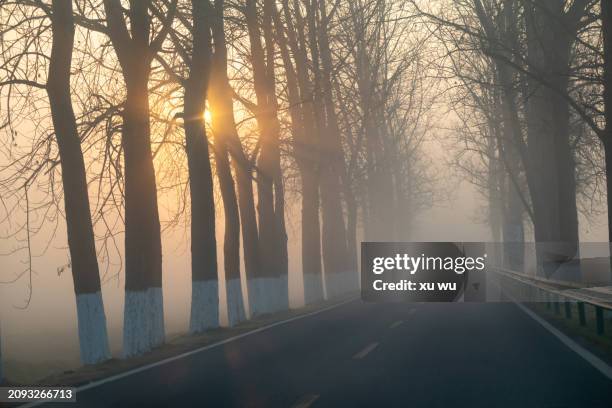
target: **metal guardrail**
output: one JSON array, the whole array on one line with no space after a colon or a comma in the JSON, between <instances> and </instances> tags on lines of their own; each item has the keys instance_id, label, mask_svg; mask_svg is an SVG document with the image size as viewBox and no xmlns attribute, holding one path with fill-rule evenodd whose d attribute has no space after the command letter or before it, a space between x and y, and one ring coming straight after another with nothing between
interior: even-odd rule
<instances>
[{"instance_id":1,"label":"metal guardrail","mask_svg":"<svg viewBox=\"0 0 612 408\"><path fill-rule=\"evenodd\" d=\"M570 282L548 279L532 276L498 267L493 270L501 275L512 279L527 286L523 294L525 298L546 302L548 309L554 308L555 314L561 314L561 304L564 305L565 318L571 319L572 315L571 302L576 303L578 311L578 319L581 326L587 326L585 305L591 305L595 310L596 331L599 336L605 334L605 324L604 311L608 310L612 310L612 286L592 287L574 282Z\"/></svg>"}]
</instances>

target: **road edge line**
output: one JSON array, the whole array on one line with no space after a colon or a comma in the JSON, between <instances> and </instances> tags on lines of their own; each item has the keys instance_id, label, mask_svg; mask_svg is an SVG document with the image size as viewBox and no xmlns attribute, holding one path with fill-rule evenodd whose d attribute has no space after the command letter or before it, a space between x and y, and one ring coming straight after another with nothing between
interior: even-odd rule
<instances>
[{"instance_id":1,"label":"road edge line","mask_svg":"<svg viewBox=\"0 0 612 408\"><path fill-rule=\"evenodd\" d=\"M182 359L207 350L256 334L294 321L313 316L329 311L353 302L361 298L356 296L341 302L331 305L321 309L306 313L283 320L275 322L235 336L174 356L143 366L129 370L125 372L85 384L76 388L77 393L91 389L141 372ZM38 406L45 404L57 402L58 401L39 401L19 406L21 408L26 408Z\"/></svg>"},{"instance_id":2,"label":"road edge line","mask_svg":"<svg viewBox=\"0 0 612 408\"><path fill-rule=\"evenodd\" d=\"M581 357L597 370L610 380L612 380L612 367L594 354L583 347L549 323L544 319L536 314L525 306L521 304L514 299L512 299L513 303L521 309L525 313L547 330L565 345Z\"/></svg>"}]
</instances>

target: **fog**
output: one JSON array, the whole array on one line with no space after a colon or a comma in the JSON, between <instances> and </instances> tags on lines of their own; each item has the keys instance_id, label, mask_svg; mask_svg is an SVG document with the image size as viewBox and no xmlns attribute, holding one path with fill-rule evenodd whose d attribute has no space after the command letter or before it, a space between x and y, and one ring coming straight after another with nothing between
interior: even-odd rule
<instances>
[{"instance_id":1,"label":"fog","mask_svg":"<svg viewBox=\"0 0 612 408\"><path fill-rule=\"evenodd\" d=\"M234 203L242 216L253 210L253 223L235 216L238 227L254 226L258 264L248 279L283 279L288 264L289 308L301 308L306 302L302 253L314 250L320 270L336 278L360 258L350 248L355 241L376 240L448 241L568 242L574 244L609 241L605 179L612 174L605 166L601 135L612 126L605 126L601 72L589 67L602 65L600 26L586 17L599 11L596 5L571 15L586 24L566 46L573 58L559 74L559 61L551 61L532 49L543 61L530 61L526 49L539 41L514 44L532 35L556 45L545 33L566 31L554 20L520 34L492 23L503 17L523 31L519 16L541 12L522 2L504 11L508 2L493 1L491 10L478 9L480 2L383 0L339 2L330 13L331 23L314 11L306 35L292 24L311 12L284 1L282 17L255 0L247 11L228 3L214 19L198 18L193 5L180 1L182 19L171 20L172 37L162 37L160 16L145 9L143 18L151 21L142 37L160 35L162 42L146 44L155 56L148 67L122 50L135 36L108 36L90 28L104 20L99 9L80 8L72 57L64 66L68 81L47 84L53 32L41 33L38 19L51 28L47 13L37 7L19 4L0 5L0 23L8 29L3 33L0 75L0 272L1 355L7 378L22 383L80 367L76 304L65 217L57 127L51 111L73 104L74 143L81 146L88 185L80 203L89 195L112 356L121 358L125 294L124 239L126 208L157 207L162 232L162 286L166 340L188 333L192 300L191 213L199 214L199 244L211 242L206 226L215 224L221 326L228 326L224 263L225 211ZM138 264L128 276L146 276L133 293L157 289L158 254L155 241L131 251ZM240 241L240 273L246 313L250 314L243 235L232 242ZM129 226L157 228L157 208ZM126 139L141 149L135 166L126 165ZM50 103L50 85L63 85L67 103ZM240 179L253 190L245 212L240 199ZM301 243L304 221L321 227L306 239ZM141 83L125 73L126 66L150 76ZM196 34L206 33L198 50L212 58L196 59ZM561 79L558 84L543 86L539 76ZM206 205L193 206L195 186ZM127 97L137 84L144 100ZM125 33L132 17L119 11ZM155 271L141 270L151 254ZM226 200L221 186L230 186L233 196ZM283 254L286 228L288 260ZM150 135L139 127L149 121ZM214 220L207 210L215 203ZM498 48L504 58L489 54ZM210 263L193 270L211 270ZM556 111L568 113L558 121Z\"/></svg>"},{"instance_id":2,"label":"fog","mask_svg":"<svg viewBox=\"0 0 612 408\"><path fill-rule=\"evenodd\" d=\"M2 330L2 352L8 376L24 381L80 366L75 299L70 269L58 275L58 268L67 263L68 254L64 230L58 230L50 248L43 256L33 259L32 298L27 307L22 309L28 296L27 277L15 283L0 285L0 319ZM414 241L487 242L491 240L490 229L483 216L485 200L463 176L445 165L447 157L439 141L431 140L424 149L441 181L439 186L444 198L418 216L412 233ZM190 255L185 230L166 232L163 236L163 276L164 310L167 338L171 339L188 331L191 291ZM123 274L105 279L103 291L111 348L114 356L121 357L124 287ZM289 274L290 304L292 308L303 307L303 287L298 223L288 222L290 267ZM582 219L581 242L606 242L605 212L590 220ZM226 325L225 286L222 256L223 228L223 211L217 208L217 233L221 315L222 324ZM1 256L0 261L2 279L8 280L24 268L22 256ZM292 204L286 213L289 220L299 211L297 200L289 200ZM14 241L2 240L0 250L4 253L14 247ZM47 244L41 239L32 246L37 252ZM242 267L243 283L246 283Z\"/></svg>"}]
</instances>

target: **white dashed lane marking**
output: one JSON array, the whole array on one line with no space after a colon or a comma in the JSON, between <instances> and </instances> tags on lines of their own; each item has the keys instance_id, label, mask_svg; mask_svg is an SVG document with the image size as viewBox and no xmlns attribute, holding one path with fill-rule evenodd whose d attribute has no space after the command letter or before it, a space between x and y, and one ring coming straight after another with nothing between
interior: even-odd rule
<instances>
[{"instance_id":1,"label":"white dashed lane marking","mask_svg":"<svg viewBox=\"0 0 612 408\"><path fill-rule=\"evenodd\" d=\"M293 408L307 408L311 406L319 397L319 395L315 395L310 394L306 395L305 395L298 400L292 407Z\"/></svg>"},{"instance_id":2,"label":"white dashed lane marking","mask_svg":"<svg viewBox=\"0 0 612 408\"><path fill-rule=\"evenodd\" d=\"M401 321L397 321L390 325L390 329L394 329L401 325L402 323L403 325L403 321L399 320Z\"/></svg>"},{"instance_id":3,"label":"white dashed lane marking","mask_svg":"<svg viewBox=\"0 0 612 408\"><path fill-rule=\"evenodd\" d=\"M353 356L353 359L362 359L375 349L376 349L379 344L380 343L376 342L369 345L365 348Z\"/></svg>"}]
</instances>

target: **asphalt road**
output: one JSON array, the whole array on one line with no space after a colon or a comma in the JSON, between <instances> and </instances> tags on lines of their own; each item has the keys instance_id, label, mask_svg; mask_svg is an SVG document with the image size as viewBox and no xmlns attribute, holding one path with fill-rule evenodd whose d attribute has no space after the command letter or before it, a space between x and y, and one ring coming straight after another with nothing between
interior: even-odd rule
<instances>
[{"instance_id":1,"label":"asphalt road","mask_svg":"<svg viewBox=\"0 0 612 408\"><path fill-rule=\"evenodd\" d=\"M355 301L331 310L295 321L78 393L77 404L65 404L66 407L308 407L532 407L612 407L612 382L513 304L367 304Z\"/></svg>"}]
</instances>

